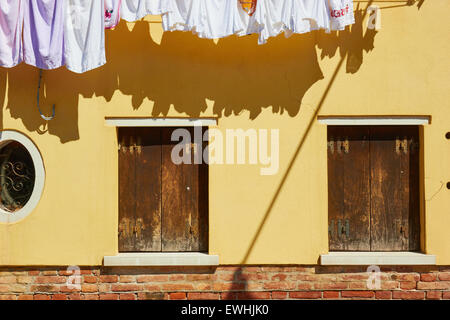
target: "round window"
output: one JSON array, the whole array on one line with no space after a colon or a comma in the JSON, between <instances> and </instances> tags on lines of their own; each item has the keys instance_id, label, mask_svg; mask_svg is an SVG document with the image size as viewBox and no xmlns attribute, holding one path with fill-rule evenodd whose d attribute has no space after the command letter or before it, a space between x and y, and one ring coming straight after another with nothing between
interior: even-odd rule
<instances>
[{"instance_id":1,"label":"round window","mask_svg":"<svg viewBox=\"0 0 450 320\"><path fill-rule=\"evenodd\" d=\"M38 150L32 141L27 137L19 132L7 130L0 132L0 222L15 222L23 218L31 212L36 206L41 196L44 183L44 169L42 159Z\"/></svg>"},{"instance_id":2,"label":"round window","mask_svg":"<svg viewBox=\"0 0 450 320\"><path fill-rule=\"evenodd\" d=\"M7 212L13 213L21 209L29 200L33 191L35 179L35 172L32 159L29 153L23 145L16 141L10 141L3 144L0 148L0 206Z\"/></svg>"}]
</instances>

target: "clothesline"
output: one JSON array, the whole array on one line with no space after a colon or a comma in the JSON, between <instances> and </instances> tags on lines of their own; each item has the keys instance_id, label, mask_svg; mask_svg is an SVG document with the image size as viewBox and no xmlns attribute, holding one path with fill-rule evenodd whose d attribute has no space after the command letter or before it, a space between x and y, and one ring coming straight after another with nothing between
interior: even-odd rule
<instances>
[{"instance_id":1,"label":"clothesline","mask_svg":"<svg viewBox=\"0 0 450 320\"><path fill-rule=\"evenodd\" d=\"M162 15L163 31L190 31L202 38L215 39L235 35L242 36L250 34L258 34L258 43L263 44L270 38L284 32L286 36L296 33L305 33L315 30L323 29L327 32L334 30L341 30L354 23L353 0L89 0L0 0L0 66L11 68L22 62L43 69L54 69L65 65L71 72L82 73L106 64L105 43L105 29L113 29L121 19L131 22L137 21L148 15Z\"/></svg>"}]
</instances>

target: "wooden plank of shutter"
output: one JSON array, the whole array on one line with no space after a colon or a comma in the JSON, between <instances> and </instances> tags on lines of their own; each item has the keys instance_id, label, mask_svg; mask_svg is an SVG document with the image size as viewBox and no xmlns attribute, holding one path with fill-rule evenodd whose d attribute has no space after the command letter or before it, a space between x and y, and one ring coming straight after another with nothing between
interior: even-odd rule
<instances>
[{"instance_id":1,"label":"wooden plank of shutter","mask_svg":"<svg viewBox=\"0 0 450 320\"><path fill-rule=\"evenodd\" d=\"M328 154L329 182L329 226L333 228L330 233L330 250L366 251L370 249L370 208L369 145L369 133L367 127L357 126L330 126L328 130L328 139L329 143ZM330 145L330 141L333 145L333 153Z\"/></svg>"},{"instance_id":2,"label":"wooden plank of shutter","mask_svg":"<svg viewBox=\"0 0 450 320\"><path fill-rule=\"evenodd\" d=\"M340 251L345 249L344 242L342 238L338 234L337 225L339 221L344 221L344 162L342 153L338 153L336 147L337 138L340 136L341 132L339 131L340 127L336 126L328 126L328 133L327 143L328 149L328 202L329 250L332 251Z\"/></svg>"},{"instance_id":3,"label":"wooden plank of shutter","mask_svg":"<svg viewBox=\"0 0 450 320\"><path fill-rule=\"evenodd\" d=\"M136 177L135 181L136 187L136 207L135 248L136 251L161 251L162 248L161 243L161 128L139 128L137 131L135 152L136 162Z\"/></svg>"},{"instance_id":4,"label":"wooden plank of shutter","mask_svg":"<svg viewBox=\"0 0 450 320\"><path fill-rule=\"evenodd\" d=\"M418 141L418 128L409 126L402 127L384 126L376 126L371 128L371 140L370 144L371 152L371 239L371 251L404 251L419 245L419 234L418 177L418 161L411 157L418 156L418 151L411 154L411 139ZM412 234L413 241L409 243Z\"/></svg>"},{"instance_id":5,"label":"wooden plank of shutter","mask_svg":"<svg viewBox=\"0 0 450 320\"><path fill-rule=\"evenodd\" d=\"M199 251L205 248L205 235L201 234L201 230L204 231L204 212L199 215L199 165L193 164L194 156L191 146L189 146L191 160L191 164L174 164L171 158L172 147L178 142L171 142L171 133L177 128L163 128L162 131L162 251ZM190 132L192 139L194 136L194 132L193 128L184 128Z\"/></svg>"},{"instance_id":6,"label":"wooden plank of shutter","mask_svg":"<svg viewBox=\"0 0 450 320\"><path fill-rule=\"evenodd\" d=\"M119 152L118 158L119 162L119 234L118 232L119 238L118 247L120 252L135 251L135 239L134 234L136 201L135 192L136 188L135 179L135 154L132 148L134 143L132 139L135 134L135 128L120 128L118 132Z\"/></svg>"},{"instance_id":7,"label":"wooden plank of shutter","mask_svg":"<svg viewBox=\"0 0 450 320\"><path fill-rule=\"evenodd\" d=\"M350 251L366 251L370 250L370 182L369 131L367 127L363 126L346 127L343 137L346 142L348 139L348 152L342 152L344 159L344 204L345 220L349 222L349 234L346 238L347 242L346 249Z\"/></svg>"},{"instance_id":8,"label":"wooden plank of shutter","mask_svg":"<svg viewBox=\"0 0 450 320\"><path fill-rule=\"evenodd\" d=\"M409 225L408 229L409 243L409 251L420 251L420 140L419 127L410 127L407 135L410 140L410 144L408 149L409 167L409 206L408 211L409 217L407 218Z\"/></svg>"}]
</instances>

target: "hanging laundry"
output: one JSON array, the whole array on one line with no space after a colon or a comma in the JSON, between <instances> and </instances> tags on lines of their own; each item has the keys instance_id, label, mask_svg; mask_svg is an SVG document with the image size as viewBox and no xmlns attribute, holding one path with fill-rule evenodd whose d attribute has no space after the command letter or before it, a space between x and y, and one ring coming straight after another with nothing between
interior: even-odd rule
<instances>
[{"instance_id":1,"label":"hanging laundry","mask_svg":"<svg viewBox=\"0 0 450 320\"><path fill-rule=\"evenodd\" d=\"M115 27L120 21L120 9L122 0L104 0L105 12L105 28L107 29L111 29Z\"/></svg>"},{"instance_id":2,"label":"hanging laundry","mask_svg":"<svg viewBox=\"0 0 450 320\"><path fill-rule=\"evenodd\" d=\"M355 23L354 11L353 10L353 0L328 0L328 7L330 19L330 25L328 30L344 30L346 26L350 25Z\"/></svg>"},{"instance_id":3,"label":"hanging laundry","mask_svg":"<svg viewBox=\"0 0 450 320\"><path fill-rule=\"evenodd\" d=\"M225 1L221 0L168 0L167 13L162 16L163 29L166 31L191 31L202 38L215 39L233 35L244 35L248 33L250 17L243 8L238 0Z\"/></svg>"},{"instance_id":4,"label":"hanging laundry","mask_svg":"<svg viewBox=\"0 0 450 320\"><path fill-rule=\"evenodd\" d=\"M52 0L22 0L24 13L23 28L23 59L26 63L42 69L52 69L60 67L64 64L63 45L64 47L64 1Z\"/></svg>"},{"instance_id":5,"label":"hanging laundry","mask_svg":"<svg viewBox=\"0 0 450 320\"><path fill-rule=\"evenodd\" d=\"M286 37L288 37L293 34L303 34L315 30L324 29L329 26L329 19L328 8L326 4L326 0L258 0L254 15L259 31L253 30L259 33L259 44L266 43L269 37L274 37L284 32Z\"/></svg>"},{"instance_id":6,"label":"hanging laundry","mask_svg":"<svg viewBox=\"0 0 450 320\"><path fill-rule=\"evenodd\" d=\"M23 11L23 6L21 5L21 1L15 0L4 0L0 2L0 66L7 67L12 67L18 64L22 61L22 41Z\"/></svg>"},{"instance_id":7,"label":"hanging laundry","mask_svg":"<svg viewBox=\"0 0 450 320\"><path fill-rule=\"evenodd\" d=\"M168 3L174 0L121 0L121 18L129 22L133 22L141 19L147 15L157 15L166 13L168 10Z\"/></svg>"},{"instance_id":8,"label":"hanging laundry","mask_svg":"<svg viewBox=\"0 0 450 320\"><path fill-rule=\"evenodd\" d=\"M65 32L64 45L64 55L67 69L77 73L85 72L98 67L106 63L105 44L104 2L95 0L66 0L64 34Z\"/></svg>"},{"instance_id":9,"label":"hanging laundry","mask_svg":"<svg viewBox=\"0 0 450 320\"><path fill-rule=\"evenodd\" d=\"M200 0L166 0L170 2L170 10L166 14L162 16L162 21L164 31L192 31L196 33L203 28L202 23L202 8Z\"/></svg>"},{"instance_id":10,"label":"hanging laundry","mask_svg":"<svg viewBox=\"0 0 450 320\"><path fill-rule=\"evenodd\" d=\"M248 15L242 8L238 1L205 0L201 0L201 26L195 31L200 37L205 38L214 39L226 37L234 34L241 35L246 34L248 27Z\"/></svg>"}]
</instances>

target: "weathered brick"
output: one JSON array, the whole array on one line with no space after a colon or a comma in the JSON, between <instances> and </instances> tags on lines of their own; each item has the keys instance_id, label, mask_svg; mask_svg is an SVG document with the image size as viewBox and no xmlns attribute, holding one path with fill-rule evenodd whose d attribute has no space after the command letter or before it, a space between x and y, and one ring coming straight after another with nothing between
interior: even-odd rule
<instances>
[{"instance_id":1,"label":"weathered brick","mask_svg":"<svg viewBox=\"0 0 450 320\"><path fill-rule=\"evenodd\" d=\"M161 291L162 289L160 285L149 284L145 284L144 286L144 290L147 291L151 292L156 291Z\"/></svg>"},{"instance_id":2,"label":"weathered brick","mask_svg":"<svg viewBox=\"0 0 450 320\"><path fill-rule=\"evenodd\" d=\"M219 279L225 281L233 281L238 275L239 274L229 273L224 273L219 275ZM245 280L244 278L243 280Z\"/></svg>"},{"instance_id":3,"label":"weathered brick","mask_svg":"<svg viewBox=\"0 0 450 320\"><path fill-rule=\"evenodd\" d=\"M296 278L296 280L304 281L323 282L337 282L337 275L321 274L298 274Z\"/></svg>"},{"instance_id":4,"label":"weathered brick","mask_svg":"<svg viewBox=\"0 0 450 320\"><path fill-rule=\"evenodd\" d=\"M260 300L265 299L270 299L270 292L266 292L268 291L264 292L238 292L237 294L237 298L241 300L260 299Z\"/></svg>"},{"instance_id":5,"label":"weathered brick","mask_svg":"<svg viewBox=\"0 0 450 320\"><path fill-rule=\"evenodd\" d=\"M393 294L393 299L413 300L423 300L425 297L425 292L421 291L394 291Z\"/></svg>"},{"instance_id":6,"label":"weathered brick","mask_svg":"<svg viewBox=\"0 0 450 320\"><path fill-rule=\"evenodd\" d=\"M397 281L381 281L381 288L378 289L385 290L391 290L399 288L399 282Z\"/></svg>"},{"instance_id":7,"label":"weathered brick","mask_svg":"<svg viewBox=\"0 0 450 320\"><path fill-rule=\"evenodd\" d=\"M369 277L369 273L365 272L367 273L361 273L341 274L337 276L337 280L340 281L362 281L362 280L366 281Z\"/></svg>"},{"instance_id":8,"label":"weathered brick","mask_svg":"<svg viewBox=\"0 0 450 320\"><path fill-rule=\"evenodd\" d=\"M77 293L73 293L68 295L69 300L82 300L82 298L81 294Z\"/></svg>"},{"instance_id":9,"label":"weathered brick","mask_svg":"<svg viewBox=\"0 0 450 320\"><path fill-rule=\"evenodd\" d=\"M45 270L41 272L42 275L47 276L54 276L58 275L58 272L55 270Z\"/></svg>"},{"instance_id":10,"label":"weathered brick","mask_svg":"<svg viewBox=\"0 0 450 320\"><path fill-rule=\"evenodd\" d=\"M169 281L184 281L186 279L186 275L182 274L174 274L169 276Z\"/></svg>"},{"instance_id":11,"label":"weathered brick","mask_svg":"<svg viewBox=\"0 0 450 320\"><path fill-rule=\"evenodd\" d=\"M348 282L348 289L353 290L368 290L367 282L365 281L358 281L356 282Z\"/></svg>"},{"instance_id":12,"label":"weathered brick","mask_svg":"<svg viewBox=\"0 0 450 320\"><path fill-rule=\"evenodd\" d=\"M159 292L139 292L138 295L138 300L160 300L167 299L167 293Z\"/></svg>"},{"instance_id":13,"label":"weathered brick","mask_svg":"<svg viewBox=\"0 0 450 320\"><path fill-rule=\"evenodd\" d=\"M450 291L446 292L443 292L443 294L442 298L445 299L450 299Z\"/></svg>"},{"instance_id":14,"label":"weathered brick","mask_svg":"<svg viewBox=\"0 0 450 320\"><path fill-rule=\"evenodd\" d=\"M67 279L66 277L62 276L37 276L34 282L39 284L40 283L44 284L49 283L58 284L65 283Z\"/></svg>"},{"instance_id":15,"label":"weathered brick","mask_svg":"<svg viewBox=\"0 0 450 320\"><path fill-rule=\"evenodd\" d=\"M17 283L24 284L29 284L33 282L33 277L29 276L18 276L16 280L17 280Z\"/></svg>"},{"instance_id":16,"label":"weathered brick","mask_svg":"<svg viewBox=\"0 0 450 320\"><path fill-rule=\"evenodd\" d=\"M84 283L97 283L98 278L96 276L90 275L86 275L83 277Z\"/></svg>"},{"instance_id":17,"label":"weathered brick","mask_svg":"<svg viewBox=\"0 0 450 320\"><path fill-rule=\"evenodd\" d=\"M243 283L214 283L213 288L214 291L241 291L245 290L245 284Z\"/></svg>"},{"instance_id":18,"label":"weathered brick","mask_svg":"<svg viewBox=\"0 0 450 320\"><path fill-rule=\"evenodd\" d=\"M220 296L222 300L236 300L237 298L237 293L235 292L224 292L220 293Z\"/></svg>"},{"instance_id":19,"label":"weathered brick","mask_svg":"<svg viewBox=\"0 0 450 320\"><path fill-rule=\"evenodd\" d=\"M61 290L62 289L58 286L54 285L49 284L51 285L34 285L30 288L32 292L51 293L56 292L60 292Z\"/></svg>"},{"instance_id":20,"label":"weathered brick","mask_svg":"<svg viewBox=\"0 0 450 320\"><path fill-rule=\"evenodd\" d=\"M81 291L83 292L87 292L91 293L94 292L98 292L98 286L95 284L83 284L81 287Z\"/></svg>"},{"instance_id":21,"label":"weathered brick","mask_svg":"<svg viewBox=\"0 0 450 320\"><path fill-rule=\"evenodd\" d=\"M276 281L284 281L286 280L288 276L287 274L283 274L279 273L280 274L276 274L272 276L271 280Z\"/></svg>"},{"instance_id":22,"label":"weathered brick","mask_svg":"<svg viewBox=\"0 0 450 320\"><path fill-rule=\"evenodd\" d=\"M372 291L342 291L341 293L341 297L346 298L371 298L375 297L375 293Z\"/></svg>"},{"instance_id":23,"label":"weathered brick","mask_svg":"<svg viewBox=\"0 0 450 320\"><path fill-rule=\"evenodd\" d=\"M437 274L433 273L425 273L420 275L420 281L425 282L432 282L437 280Z\"/></svg>"},{"instance_id":24,"label":"weathered brick","mask_svg":"<svg viewBox=\"0 0 450 320\"><path fill-rule=\"evenodd\" d=\"M297 290L312 290L313 288L313 283L311 282L299 282L297 285Z\"/></svg>"},{"instance_id":25,"label":"weathered brick","mask_svg":"<svg viewBox=\"0 0 450 320\"><path fill-rule=\"evenodd\" d=\"M9 290L9 285L3 284L4 285L0 285L0 293L4 293L9 292L10 288Z\"/></svg>"},{"instance_id":26,"label":"weathered brick","mask_svg":"<svg viewBox=\"0 0 450 320\"><path fill-rule=\"evenodd\" d=\"M243 274L238 274L236 275L236 279L239 281L255 281L268 280L268 275L263 273L241 273ZM278 280L277 277L278 275L272 277L272 280ZM229 280L234 280L232 279L226 279ZM284 280L280 280L278 281L282 281Z\"/></svg>"},{"instance_id":27,"label":"weathered brick","mask_svg":"<svg viewBox=\"0 0 450 320\"><path fill-rule=\"evenodd\" d=\"M9 284L16 283L16 276L1 276L0 279L0 284Z\"/></svg>"},{"instance_id":28,"label":"weathered brick","mask_svg":"<svg viewBox=\"0 0 450 320\"><path fill-rule=\"evenodd\" d=\"M292 290L296 289L297 285L296 282L265 282L263 286L264 289L269 290Z\"/></svg>"},{"instance_id":29,"label":"weathered brick","mask_svg":"<svg viewBox=\"0 0 450 320\"><path fill-rule=\"evenodd\" d=\"M169 276L167 275L140 275L136 277L136 281L139 282L162 282L169 281Z\"/></svg>"},{"instance_id":30,"label":"weathered brick","mask_svg":"<svg viewBox=\"0 0 450 320\"><path fill-rule=\"evenodd\" d=\"M340 292L338 291L324 291L323 294L323 298L326 299L339 299L340 295Z\"/></svg>"},{"instance_id":31,"label":"weathered brick","mask_svg":"<svg viewBox=\"0 0 450 320\"><path fill-rule=\"evenodd\" d=\"M376 291L375 294L375 298L378 299L388 300L392 299L392 292L390 291Z\"/></svg>"},{"instance_id":32,"label":"weathered brick","mask_svg":"<svg viewBox=\"0 0 450 320\"><path fill-rule=\"evenodd\" d=\"M31 294L21 294L20 296L19 294L18 300L33 300L33 295Z\"/></svg>"},{"instance_id":33,"label":"weathered brick","mask_svg":"<svg viewBox=\"0 0 450 320\"><path fill-rule=\"evenodd\" d=\"M273 293L272 291L272 299L280 300L282 299L286 299L288 294L287 292L274 291Z\"/></svg>"},{"instance_id":34,"label":"weathered brick","mask_svg":"<svg viewBox=\"0 0 450 320\"><path fill-rule=\"evenodd\" d=\"M67 300L67 298L68 298L66 294L55 294L53 295L52 296L52 300Z\"/></svg>"},{"instance_id":35,"label":"weathered brick","mask_svg":"<svg viewBox=\"0 0 450 320\"><path fill-rule=\"evenodd\" d=\"M188 293L188 296L187 296L189 300L218 300L220 297L221 296L217 293L206 293L195 292L191 293Z\"/></svg>"},{"instance_id":36,"label":"weathered brick","mask_svg":"<svg viewBox=\"0 0 450 320\"><path fill-rule=\"evenodd\" d=\"M403 290L411 290L416 288L417 283L412 281L400 281L400 288Z\"/></svg>"},{"instance_id":37,"label":"weathered brick","mask_svg":"<svg viewBox=\"0 0 450 320\"><path fill-rule=\"evenodd\" d=\"M91 275L92 273L92 269L81 269L80 272L81 275Z\"/></svg>"},{"instance_id":38,"label":"weathered brick","mask_svg":"<svg viewBox=\"0 0 450 320\"><path fill-rule=\"evenodd\" d=\"M439 280L444 281L450 281L450 272L443 272L439 273Z\"/></svg>"},{"instance_id":39,"label":"weathered brick","mask_svg":"<svg viewBox=\"0 0 450 320\"><path fill-rule=\"evenodd\" d=\"M431 300L440 300L442 297L442 292L440 291L428 291L426 294L426 299Z\"/></svg>"},{"instance_id":40,"label":"weathered brick","mask_svg":"<svg viewBox=\"0 0 450 320\"><path fill-rule=\"evenodd\" d=\"M139 291L142 287L142 285L134 284L111 284L111 291Z\"/></svg>"},{"instance_id":41,"label":"weathered brick","mask_svg":"<svg viewBox=\"0 0 450 320\"><path fill-rule=\"evenodd\" d=\"M289 297L293 299L320 299L322 296L322 292L314 291L302 291L298 292L289 292Z\"/></svg>"},{"instance_id":42,"label":"weathered brick","mask_svg":"<svg viewBox=\"0 0 450 320\"><path fill-rule=\"evenodd\" d=\"M175 293L170 293L169 295L169 299L172 300L185 300L186 298L186 293L182 292L173 292Z\"/></svg>"},{"instance_id":43,"label":"weathered brick","mask_svg":"<svg viewBox=\"0 0 450 320\"><path fill-rule=\"evenodd\" d=\"M132 293L122 293L119 295L119 299L122 300L136 300L136 295Z\"/></svg>"},{"instance_id":44,"label":"weathered brick","mask_svg":"<svg viewBox=\"0 0 450 320\"><path fill-rule=\"evenodd\" d=\"M129 283L136 282L136 277L131 275L120 275L119 280L122 283Z\"/></svg>"},{"instance_id":45,"label":"weathered brick","mask_svg":"<svg viewBox=\"0 0 450 320\"><path fill-rule=\"evenodd\" d=\"M414 281L416 282L420 280L420 275L417 273L398 273L392 275L392 279L402 281Z\"/></svg>"},{"instance_id":46,"label":"weathered brick","mask_svg":"<svg viewBox=\"0 0 450 320\"><path fill-rule=\"evenodd\" d=\"M108 283L102 283L98 284L98 292L101 293L107 292L111 291L111 285Z\"/></svg>"},{"instance_id":47,"label":"weathered brick","mask_svg":"<svg viewBox=\"0 0 450 320\"><path fill-rule=\"evenodd\" d=\"M60 291L63 292L77 292L81 291L81 285L77 286L74 285L69 287L70 286L63 285L61 286L60 287Z\"/></svg>"},{"instance_id":48,"label":"weathered brick","mask_svg":"<svg viewBox=\"0 0 450 320\"><path fill-rule=\"evenodd\" d=\"M23 293L28 291L28 289L26 285L20 284L11 284L10 286L9 284L10 292L19 293Z\"/></svg>"},{"instance_id":49,"label":"weathered brick","mask_svg":"<svg viewBox=\"0 0 450 320\"><path fill-rule=\"evenodd\" d=\"M99 300L99 295L97 294L83 294L82 299L85 300Z\"/></svg>"},{"instance_id":50,"label":"weathered brick","mask_svg":"<svg viewBox=\"0 0 450 320\"><path fill-rule=\"evenodd\" d=\"M17 300L17 296L15 295L0 295L0 300Z\"/></svg>"},{"instance_id":51,"label":"weathered brick","mask_svg":"<svg viewBox=\"0 0 450 320\"><path fill-rule=\"evenodd\" d=\"M99 278L100 282L105 283L114 283L118 282L118 276L116 275L101 275Z\"/></svg>"},{"instance_id":52,"label":"weathered brick","mask_svg":"<svg viewBox=\"0 0 450 320\"><path fill-rule=\"evenodd\" d=\"M186 275L186 280L189 281L199 281L206 280L210 281L215 279L217 277L213 274L190 274Z\"/></svg>"},{"instance_id":53,"label":"weathered brick","mask_svg":"<svg viewBox=\"0 0 450 320\"><path fill-rule=\"evenodd\" d=\"M318 283L314 283L314 288L318 290L343 290L348 288L348 282L316 282Z\"/></svg>"},{"instance_id":54,"label":"weathered brick","mask_svg":"<svg viewBox=\"0 0 450 320\"><path fill-rule=\"evenodd\" d=\"M418 282L417 285L417 289L422 290L450 290L450 281L439 281L437 282Z\"/></svg>"},{"instance_id":55,"label":"weathered brick","mask_svg":"<svg viewBox=\"0 0 450 320\"><path fill-rule=\"evenodd\" d=\"M119 298L119 294L107 293L103 293L105 294L100 294L99 296L100 300L118 300Z\"/></svg>"},{"instance_id":56,"label":"weathered brick","mask_svg":"<svg viewBox=\"0 0 450 320\"><path fill-rule=\"evenodd\" d=\"M50 300L51 298L51 296L50 295L40 294L35 294L34 296L34 300Z\"/></svg>"}]
</instances>

